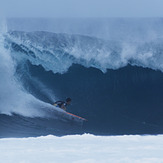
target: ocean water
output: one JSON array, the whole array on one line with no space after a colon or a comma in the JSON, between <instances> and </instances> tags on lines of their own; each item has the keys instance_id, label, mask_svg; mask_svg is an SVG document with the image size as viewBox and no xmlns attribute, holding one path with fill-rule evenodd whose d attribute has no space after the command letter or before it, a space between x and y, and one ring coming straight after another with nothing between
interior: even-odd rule
<instances>
[{"instance_id":1,"label":"ocean water","mask_svg":"<svg viewBox=\"0 0 163 163\"><path fill-rule=\"evenodd\" d=\"M1 22L0 46L0 137L22 137L52 135L58 136L88 133L96 135L152 134L163 134L163 101L163 42L163 18L124 19L120 18L110 19L27 19L8 19ZM89 120L81 123L71 120L71 117L63 117L64 112L52 105L56 100L65 100L67 96L72 98L72 104L67 108L68 112L78 115Z\"/></svg>"}]
</instances>

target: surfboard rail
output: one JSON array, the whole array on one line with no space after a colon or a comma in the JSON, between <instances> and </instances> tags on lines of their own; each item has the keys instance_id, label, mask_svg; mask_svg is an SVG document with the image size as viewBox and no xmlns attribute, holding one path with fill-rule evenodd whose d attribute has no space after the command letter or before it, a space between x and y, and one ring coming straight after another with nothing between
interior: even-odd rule
<instances>
[{"instance_id":1,"label":"surfboard rail","mask_svg":"<svg viewBox=\"0 0 163 163\"><path fill-rule=\"evenodd\" d=\"M74 114L70 113L66 111L66 114L68 114L77 118L81 119L85 121L87 121L87 119L81 117Z\"/></svg>"}]
</instances>

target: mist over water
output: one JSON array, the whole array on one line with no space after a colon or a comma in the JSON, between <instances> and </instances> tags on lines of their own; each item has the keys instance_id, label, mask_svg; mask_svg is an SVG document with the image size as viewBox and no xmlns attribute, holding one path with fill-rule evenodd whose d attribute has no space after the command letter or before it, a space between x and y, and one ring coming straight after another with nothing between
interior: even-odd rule
<instances>
[{"instance_id":1,"label":"mist over water","mask_svg":"<svg viewBox=\"0 0 163 163\"><path fill-rule=\"evenodd\" d=\"M110 40L119 41L123 40L127 40L131 42L136 42L150 41L154 39L161 38L162 38L163 34L162 27L163 21L162 23L162 18L9 18L11 19L7 19L7 23L9 31L10 30L25 31L29 32L36 31L46 31L50 32L59 33L76 34L83 35L100 38Z\"/></svg>"}]
</instances>

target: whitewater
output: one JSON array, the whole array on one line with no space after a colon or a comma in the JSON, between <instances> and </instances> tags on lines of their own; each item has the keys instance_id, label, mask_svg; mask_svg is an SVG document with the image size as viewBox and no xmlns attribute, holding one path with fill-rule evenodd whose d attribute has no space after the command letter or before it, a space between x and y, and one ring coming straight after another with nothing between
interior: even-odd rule
<instances>
[{"instance_id":1,"label":"whitewater","mask_svg":"<svg viewBox=\"0 0 163 163\"><path fill-rule=\"evenodd\" d=\"M112 163L110 162L119 163L123 162L136 163L159 163L163 162L163 158L162 154L163 150L162 135L154 136L141 136L137 135L133 136L97 136L86 134L82 135L74 135L70 136L58 137L50 135L45 137L13 139L0 139L1 160L6 163L19 162L29 163L34 162L38 162L42 163L46 162L51 163L59 163L57 162L63 163L67 162L68 163L99 163L97 162L106 163Z\"/></svg>"},{"instance_id":2,"label":"whitewater","mask_svg":"<svg viewBox=\"0 0 163 163\"><path fill-rule=\"evenodd\" d=\"M0 133L0 147L1 151L0 156L3 162L91 162L158 162L163 162L162 151L163 117L163 88L162 84L163 80L163 32L162 28L163 24L162 18L146 18L141 19L135 18L120 18L100 19L96 18L88 19L37 19L23 18L15 19L0 20ZM89 121L75 121L72 117L52 104L58 100L64 100L68 97L72 97L72 104L67 108L69 112L87 119Z\"/></svg>"}]
</instances>

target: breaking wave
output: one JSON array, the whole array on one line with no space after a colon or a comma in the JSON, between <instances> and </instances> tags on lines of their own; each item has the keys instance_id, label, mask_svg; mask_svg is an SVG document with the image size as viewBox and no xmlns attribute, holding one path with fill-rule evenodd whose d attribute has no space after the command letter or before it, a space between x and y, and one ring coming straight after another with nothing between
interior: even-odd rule
<instances>
[{"instance_id":1,"label":"breaking wave","mask_svg":"<svg viewBox=\"0 0 163 163\"><path fill-rule=\"evenodd\" d=\"M65 134L70 133L64 130L65 126L60 124L61 127L53 128L54 120L49 120L45 118L51 118L60 119L62 111L51 105L57 100L64 99L70 96L73 100L73 104L70 108L70 112L85 117L89 120L82 131L98 134L155 133L162 133L162 127L163 121L160 119L163 114L162 108L163 88L161 83L163 82L163 42L162 31L154 29L154 22L159 22L159 28L161 25L161 20L146 22L142 28L136 28L136 21L130 20L125 21L121 20L119 24L112 20L111 25L103 27L104 32L107 27L111 30L110 34L107 33L107 38L103 35L95 32L80 32L72 33L65 31L61 33L57 33L44 31L21 31L13 30L1 32L0 49L0 73L1 77L0 84L0 110L2 121L2 126L8 121L8 126L13 121L17 123L22 122L28 126L27 121L32 124L37 122L36 128L32 128L32 131L38 131L39 126L42 126L39 130L39 133L51 133L55 134L54 129L59 130L59 133ZM117 30L117 26L125 28L130 23L130 28L128 27L124 33ZM50 127L45 132L42 121ZM117 33L112 29L116 25ZM29 117L26 119L20 117L22 116ZM149 24L153 26L147 29ZM145 28L148 32L144 34ZM39 117L43 117L40 121Z\"/></svg>"}]
</instances>

